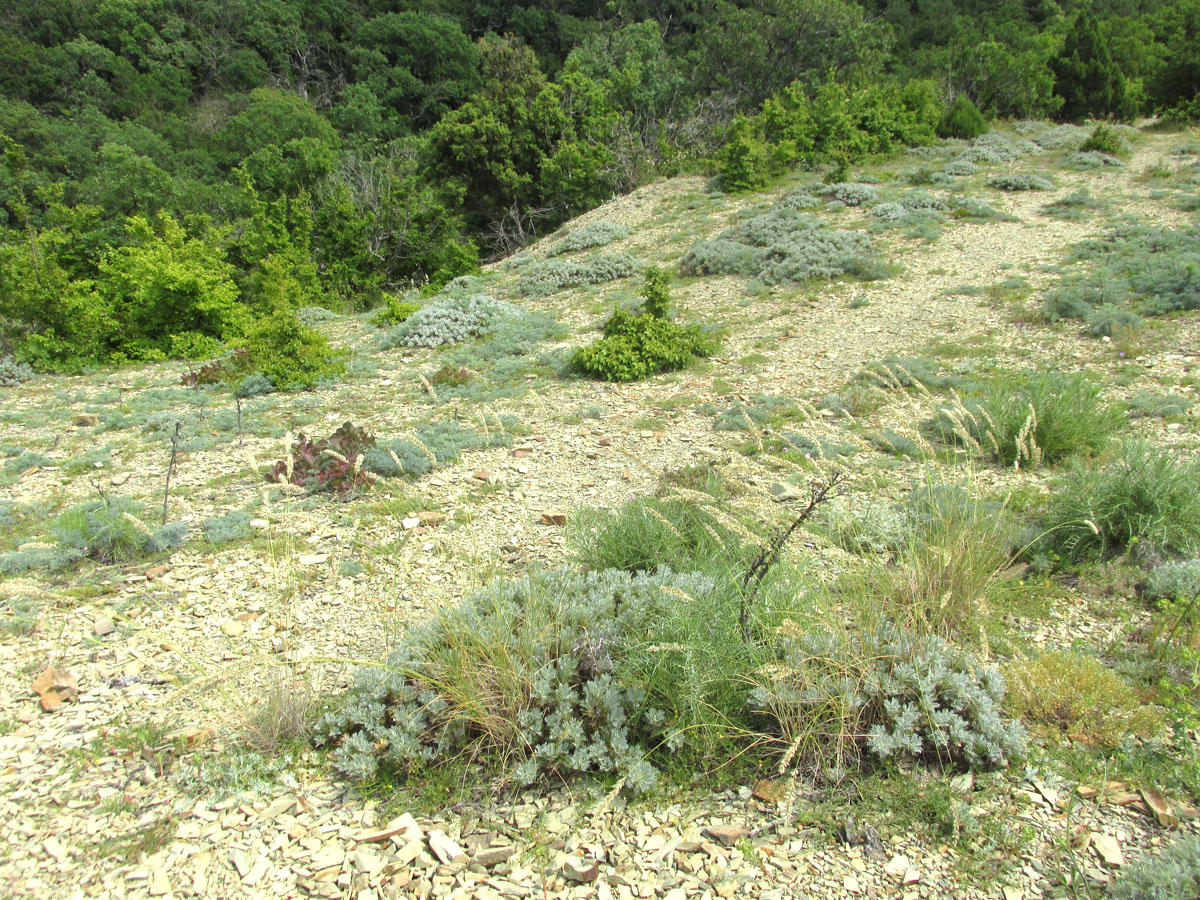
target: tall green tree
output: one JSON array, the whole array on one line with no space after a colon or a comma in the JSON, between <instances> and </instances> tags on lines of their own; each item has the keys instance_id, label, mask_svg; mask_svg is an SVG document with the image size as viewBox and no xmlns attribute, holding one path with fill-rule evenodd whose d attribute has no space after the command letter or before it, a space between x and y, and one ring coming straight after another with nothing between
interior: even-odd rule
<instances>
[{"instance_id":1,"label":"tall green tree","mask_svg":"<svg viewBox=\"0 0 1200 900\"><path fill-rule=\"evenodd\" d=\"M1077 16L1066 37L1062 51L1050 64L1055 76L1055 94L1063 100L1058 116L1065 121L1079 121L1089 117L1126 118L1130 112L1125 79L1114 63L1106 40L1095 16L1089 8L1084 8Z\"/></svg>"}]
</instances>

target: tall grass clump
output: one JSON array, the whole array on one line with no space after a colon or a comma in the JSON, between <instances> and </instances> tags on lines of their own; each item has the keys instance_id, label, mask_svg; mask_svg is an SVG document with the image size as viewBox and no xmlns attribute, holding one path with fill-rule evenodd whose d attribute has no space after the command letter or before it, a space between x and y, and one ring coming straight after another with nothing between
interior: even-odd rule
<instances>
[{"instance_id":1,"label":"tall grass clump","mask_svg":"<svg viewBox=\"0 0 1200 900\"><path fill-rule=\"evenodd\" d=\"M1034 468L1041 464L1052 464L1077 455L1093 455L1102 450L1125 421L1120 409L1103 401L1101 384L1081 373L1027 373L1022 375L998 378L986 385L977 397L959 398L941 408L925 429L940 439L970 448L1005 465Z\"/></svg>"},{"instance_id":2,"label":"tall grass clump","mask_svg":"<svg viewBox=\"0 0 1200 900\"><path fill-rule=\"evenodd\" d=\"M1175 557L1195 555L1200 549L1200 458L1181 459L1177 454L1141 440L1123 441L1104 465L1094 468L1077 464L1069 477L1058 487L1045 519L1045 534L1040 543L1044 549L1074 563L1120 555L1140 543L1151 552Z\"/></svg>"},{"instance_id":3,"label":"tall grass clump","mask_svg":"<svg viewBox=\"0 0 1200 900\"><path fill-rule=\"evenodd\" d=\"M876 600L867 602L865 609L875 608L907 630L917 634L936 634L947 637L977 637L984 619L1006 590L1009 579L1005 574L1012 561L1014 529L1003 507L979 497L972 484L952 481L933 471L908 496L904 510L910 527L891 565L878 564L858 577L857 588Z\"/></svg>"}]
</instances>

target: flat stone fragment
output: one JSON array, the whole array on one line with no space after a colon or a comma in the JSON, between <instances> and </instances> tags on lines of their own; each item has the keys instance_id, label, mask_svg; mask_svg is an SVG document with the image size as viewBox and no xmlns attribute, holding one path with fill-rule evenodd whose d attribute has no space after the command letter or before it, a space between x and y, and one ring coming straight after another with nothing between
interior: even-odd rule
<instances>
[{"instance_id":1,"label":"flat stone fragment","mask_svg":"<svg viewBox=\"0 0 1200 900\"><path fill-rule=\"evenodd\" d=\"M334 844L330 844L313 854L309 861L313 870L321 870L335 866L341 866L345 858L345 852L341 846Z\"/></svg>"},{"instance_id":2,"label":"flat stone fragment","mask_svg":"<svg viewBox=\"0 0 1200 900\"><path fill-rule=\"evenodd\" d=\"M713 825L705 828L702 833L706 837L727 848L748 835L749 831L745 827L737 825Z\"/></svg>"},{"instance_id":3,"label":"flat stone fragment","mask_svg":"<svg viewBox=\"0 0 1200 900\"><path fill-rule=\"evenodd\" d=\"M357 843L372 843L388 839L397 835L401 836L403 840L395 841L399 846L413 840L419 840L423 838L423 831L411 814L406 813L390 821L384 828L359 833L355 839Z\"/></svg>"},{"instance_id":4,"label":"flat stone fragment","mask_svg":"<svg viewBox=\"0 0 1200 900\"><path fill-rule=\"evenodd\" d=\"M1093 836L1092 845L1105 864L1110 867L1117 868L1125 865L1125 859L1118 840L1111 834L1097 834Z\"/></svg>"},{"instance_id":5,"label":"flat stone fragment","mask_svg":"<svg viewBox=\"0 0 1200 900\"><path fill-rule=\"evenodd\" d=\"M561 526L566 524L567 519L566 514L559 510L555 509L548 509L542 513L541 518L542 525Z\"/></svg>"},{"instance_id":6,"label":"flat stone fragment","mask_svg":"<svg viewBox=\"0 0 1200 900\"><path fill-rule=\"evenodd\" d=\"M165 872L160 868L156 868L151 873L148 886L148 893L152 896L162 896L171 892L171 888L170 882Z\"/></svg>"},{"instance_id":7,"label":"flat stone fragment","mask_svg":"<svg viewBox=\"0 0 1200 900\"><path fill-rule=\"evenodd\" d=\"M473 858L474 861L486 867L491 867L508 860L515 853L515 847L511 846L486 847L477 851Z\"/></svg>"},{"instance_id":8,"label":"flat stone fragment","mask_svg":"<svg viewBox=\"0 0 1200 900\"><path fill-rule=\"evenodd\" d=\"M461 846L443 831L439 830L431 830L428 835L428 841L430 849L443 864L448 864L461 857L465 857L465 852Z\"/></svg>"},{"instance_id":9,"label":"flat stone fragment","mask_svg":"<svg viewBox=\"0 0 1200 900\"><path fill-rule=\"evenodd\" d=\"M895 855L884 868L885 872L890 875L897 877L901 877L910 867L910 861L905 855Z\"/></svg>"},{"instance_id":10,"label":"flat stone fragment","mask_svg":"<svg viewBox=\"0 0 1200 900\"><path fill-rule=\"evenodd\" d=\"M570 880L582 883L590 883L595 881L599 874L599 867L597 862L591 859L572 856L568 856L561 864L560 870L564 877Z\"/></svg>"}]
</instances>

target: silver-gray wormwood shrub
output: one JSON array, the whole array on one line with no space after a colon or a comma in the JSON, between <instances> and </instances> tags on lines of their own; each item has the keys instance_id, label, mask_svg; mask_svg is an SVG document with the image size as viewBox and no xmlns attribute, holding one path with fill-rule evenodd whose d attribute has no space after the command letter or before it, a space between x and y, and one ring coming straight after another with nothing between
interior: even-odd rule
<instances>
[{"instance_id":1,"label":"silver-gray wormwood shrub","mask_svg":"<svg viewBox=\"0 0 1200 900\"><path fill-rule=\"evenodd\" d=\"M646 759L647 749L663 742L676 747L684 736L672 730L668 712L655 707L641 685L620 681L621 651L646 640L666 603L679 603L678 591L699 600L714 590L713 580L701 575L679 575L663 568L653 575L633 575L612 569L582 574L561 570L493 584L409 631L401 647L389 655L384 666L362 668L339 709L324 716L317 728L317 742L335 747L330 759L337 770L353 779L370 779L381 769L406 771L472 747L508 751L509 774L520 784L530 784L545 773L609 772L624 779L627 789L639 793L654 786L658 773ZM462 664L463 634L483 643L506 668L496 674L530 686L528 692L515 692L504 707L488 707L483 715L500 716L515 728L515 736L503 748L487 746L463 699L438 690ZM476 697L484 707L498 698Z\"/></svg>"},{"instance_id":2,"label":"silver-gray wormwood shrub","mask_svg":"<svg viewBox=\"0 0 1200 900\"><path fill-rule=\"evenodd\" d=\"M11 355L0 356L0 386L9 387L15 387L33 378L35 374L34 370L27 364L17 360Z\"/></svg>"},{"instance_id":3,"label":"silver-gray wormwood shrub","mask_svg":"<svg viewBox=\"0 0 1200 900\"><path fill-rule=\"evenodd\" d=\"M768 711L793 703L815 715L823 706L841 716L845 733L878 759L894 758L982 768L999 768L1024 755L1027 735L1020 722L1003 717L1000 709L1006 686L998 670L977 660L968 650L957 648L935 635L915 635L886 620L874 632L839 635L828 632L810 632L786 641L783 660L792 676L773 683L770 694L757 688L751 699Z\"/></svg>"},{"instance_id":4,"label":"silver-gray wormwood shrub","mask_svg":"<svg viewBox=\"0 0 1200 900\"><path fill-rule=\"evenodd\" d=\"M991 187L1008 192L1031 191L1045 191L1054 190L1056 186L1049 178L1035 174L1005 174L989 178L987 183Z\"/></svg>"},{"instance_id":5,"label":"silver-gray wormwood shrub","mask_svg":"<svg viewBox=\"0 0 1200 900\"><path fill-rule=\"evenodd\" d=\"M631 230L624 226L602 221L581 225L549 248L548 255L554 256L602 246L629 236Z\"/></svg>"},{"instance_id":6,"label":"silver-gray wormwood shrub","mask_svg":"<svg viewBox=\"0 0 1200 900\"><path fill-rule=\"evenodd\" d=\"M639 270L639 262L628 253L613 254L598 254L582 260L564 260L552 259L529 266L518 282L518 291L525 296L544 296L567 288L588 284L597 284L629 277Z\"/></svg>"},{"instance_id":7,"label":"silver-gray wormwood shrub","mask_svg":"<svg viewBox=\"0 0 1200 900\"><path fill-rule=\"evenodd\" d=\"M1200 559L1168 562L1158 566L1150 573L1144 588L1144 594L1149 599L1190 599L1200 594Z\"/></svg>"},{"instance_id":8,"label":"silver-gray wormwood shrub","mask_svg":"<svg viewBox=\"0 0 1200 900\"><path fill-rule=\"evenodd\" d=\"M511 303L482 294L467 296L441 296L427 304L404 321L387 332L379 341L379 349L386 350L400 346L413 347L432 347L463 342L493 333L508 323L516 321L528 315L526 311Z\"/></svg>"},{"instance_id":9,"label":"silver-gray wormwood shrub","mask_svg":"<svg viewBox=\"0 0 1200 900\"><path fill-rule=\"evenodd\" d=\"M829 279L848 274L867 280L885 277L886 269L871 238L863 233L831 229L818 219L787 208L777 208L727 229L716 238L698 243L681 259L680 270L684 275L740 275L759 278L766 283L799 283L819 279Z\"/></svg>"},{"instance_id":10,"label":"silver-gray wormwood shrub","mask_svg":"<svg viewBox=\"0 0 1200 900\"><path fill-rule=\"evenodd\" d=\"M1200 836L1188 835L1175 838L1158 856L1144 856L1128 867L1109 887L1108 896L1114 900L1194 900L1200 896Z\"/></svg>"}]
</instances>

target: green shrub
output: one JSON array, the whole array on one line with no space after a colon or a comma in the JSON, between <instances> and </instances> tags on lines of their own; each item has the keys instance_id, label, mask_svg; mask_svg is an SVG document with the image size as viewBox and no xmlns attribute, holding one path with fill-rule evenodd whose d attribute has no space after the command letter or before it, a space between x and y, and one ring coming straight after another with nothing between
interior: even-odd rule
<instances>
[{"instance_id":1,"label":"green shrub","mask_svg":"<svg viewBox=\"0 0 1200 900\"><path fill-rule=\"evenodd\" d=\"M652 267L646 270L642 295L645 299L644 312L649 315L661 319L666 319L670 301L670 273L656 267Z\"/></svg>"},{"instance_id":2,"label":"green shrub","mask_svg":"<svg viewBox=\"0 0 1200 900\"><path fill-rule=\"evenodd\" d=\"M1130 734L1146 737L1162 727L1162 718L1158 711L1146 705L1126 682L1092 656L1050 650L1031 659L1015 660L1002 669L1009 688L1005 708L1013 715L1036 725L1056 736L1085 739L1106 746L1115 746L1123 736Z\"/></svg>"},{"instance_id":3,"label":"green shrub","mask_svg":"<svg viewBox=\"0 0 1200 900\"><path fill-rule=\"evenodd\" d=\"M752 700L781 726L783 742L796 751L798 761L837 773L856 767L866 752L879 759L916 760L942 766L1001 768L1025 755L1026 733L1019 722L1004 719L1000 711L1006 685L999 671L934 635L913 635L885 620L874 629L844 632L824 628L806 632L785 628L780 663L758 674Z\"/></svg>"},{"instance_id":4,"label":"green shrub","mask_svg":"<svg viewBox=\"0 0 1200 900\"><path fill-rule=\"evenodd\" d=\"M668 320L647 314L634 316L617 307L604 327L604 337L590 345L577 349L572 356L572 365L584 373L609 381L637 381L660 372L682 369L697 358L710 356L716 349L716 341L703 335L699 325L678 325Z\"/></svg>"},{"instance_id":5,"label":"green shrub","mask_svg":"<svg viewBox=\"0 0 1200 900\"><path fill-rule=\"evenodd\" d=\"M1034 468L1043 463L1052 464L1076 455L1093 455L1101 451L1125 420L1121 410L1102 401L1100 384L1081 373L1030 373L1021 376L995 379L986 386L980 397L944 406L926 427L935 436L953 443L971 447L1003 464Z\"/></svg>"},{"instance_id":6,"label":"green shrub","mask_svg":"<svg viewBox=\"0 0 1200 900\"><path fill-rule=\"evenodd\" d=\"M336 377L345 371L345 364L319 331L302 323L288 298L292 279L280 270L268 264L269 278L264 278L262 289L264 301L270 304L269 310L247 329L244 348L247 354L245 369L268 378L277 390L294 390L311 388L320 380Z\"/></svg>"},{"instance_id":7,"label":"green shrub","mask_svg":"<svg viewBox=\"0 0 1200 900\"><path fill-rule=\"evenodd\" d=\"M1096 152L1116 157L1122 157L1126 151L1125 144L1115 130L1105 124L1100 124L1095 127L1090 135L1079 147L1080 152Z\"/></svg>"},{"instance_id":8,"label":"green shrub","mask_svg":"<svg viewBox=\"0 0 1200 900\"><path fill-rule=\"evenodd\" d=\"M941 138L956 138L968 140L978 137L989 130L986 120L969 97L960 93L956 97L952 105L940 122L937 131Z\"/></svg>"},{"instance_id":9,"label":"green shrub","mask_svg":"<svg viewBox=\"0 0 1200 900\"><path fill-rule=\"evenodd\" d=\"M1056 492L1045 521L1044 549L1076 562L1118 555L1140 542L1153 552L1168 555L1195 555L1200 548L1200 494L1195 487L1200 477L1200 459L1180 459L1177 455L1143 441L1129 440L1122 443L1108 463L1097 469L1078 466Z\"/></svg>"},{"instance_id":10,"label":"green shrub","mask_svg":"<svg viewBox=\"0 0 1200 900\"><path fill-rule=\"evenodd\" d=\"M406 321L421 308L421 304L403 301L400 297L390 293L386 298L384 306L373 315L370 320L373 325L387 327L398 325Z\"/></svg>"},{"instance_id":11,"label":"green shrub","mask_svg":"<svg viewBox=\"0 0 1200 900\"><path fill-rule=\"evenodd\" d=\"M1163 851L1155 856L1143 856L1124 869L1121 875L1109 885L1108 896L1114 900L1191 900L1200 895L1200 838L1195 835L1182 835L1173 839Z\"/></svg>"}]
</instances>

